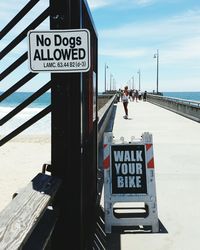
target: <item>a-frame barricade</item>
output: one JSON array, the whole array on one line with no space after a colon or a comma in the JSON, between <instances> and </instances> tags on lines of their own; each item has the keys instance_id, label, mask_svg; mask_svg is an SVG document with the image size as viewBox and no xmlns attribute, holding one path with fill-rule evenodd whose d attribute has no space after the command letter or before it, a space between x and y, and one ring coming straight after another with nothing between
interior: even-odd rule
<instances>
[{"instance_id":1,"label":"a-frame barricade","mask_svg":"<svg viewBox=\"0 0 200 250\"><path fill-rule=\"evenodd\" d=\"M130 142L125 142L122 136L119 141L114 140L112 132L104 133L104 197L105 225L105 233L112 233L112 226L151 226L153 232L159 232L159 224L157 206L154 160L153 149L153 143L152 134L146 132L142 134L141 138L137 139L132 137Z\"/></svg>"}]
</instances>

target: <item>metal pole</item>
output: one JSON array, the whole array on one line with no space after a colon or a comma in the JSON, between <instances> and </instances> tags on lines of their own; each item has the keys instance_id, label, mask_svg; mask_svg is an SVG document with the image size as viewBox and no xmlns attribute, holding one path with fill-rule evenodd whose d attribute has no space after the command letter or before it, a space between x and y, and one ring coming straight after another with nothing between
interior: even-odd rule
<instances>
[{"instance_id":1,"label":"metal pole","mask_svg":"<svg viewBox=\"0 0 200 250\"><path fill-rule=\"evenodd\" d=\"M132 89L134 89L134 75L132 78Z\"/></svg>"},{"instance_id":2,"label":"metal pole","mask_svg":"<svg viewBox=\"0 0 200 250\"><path fill-rule=\"evenodd\" d=\"M141 88L141 78L140 74L141 76L140 68L138 72L139 76L139 91Z\"/></svg>"},{"instance_id":3,"label":"metal pole","mask_svg":"<svg viewBox=\"0 0 200 250\"><path fill-rule=\"evenodd\" d=\"M52 236L51 245L52 250L67 248L66 244L72 246L75 250L83 249L83 244L82 233L83 229L82 220L82 199L81 195L82 179L81 140L82 142L81 115L82 110L81 97L81 91L82 73L52 73L51 76L52 85L51 92L52 114L52 132L51 130L52 138L52 175L59 176L63 181L61 189L54 204L59 207L59 217ZM50 0L50 28L59 30L70 29L80 29L81 25L81 14L82 0ZM74 232L76 232L76 239L74 242ZM75 154L75 158L71 156Z\"/></svg>"},{"instance_id":4,"label":"metal pole","mask_svg":"<svg viewBox=\"0 0 200 250\"><path fill-rule=\"evenodd\" d=\"M112 83L112 79L113 75L111 73L110 76L110 92L112 89L112 85L111 87Z\"/></svg>"},{"instance_id":5,"label":"metal pole","mask_svg":"<svg viewBox=\"0 0 200 250\"><path fill-rule=\"evenodd\" d=\"M159 79L159 50L157 50L157 95L159 92L159 87L158 89Z\"/></svg>"},{"instance_id":6,"label":"metal pole","mask_svg":"<svg viewBox=\"0 0 200 250\"><path fill-rule=\"evenodd\" d=\"M106 75L107 65L105 63L105 93L106 91Z\"/></svg>"},{"instance_id":7,"label":"metal pole","mask_svg":"<svg viewBox=\"0 0 200 250\"><path fill-rule=\"evenodd\" d=\"M140 70L139 72L139 91L141 87L140 78Z\"/></svg>"}]
</instances>

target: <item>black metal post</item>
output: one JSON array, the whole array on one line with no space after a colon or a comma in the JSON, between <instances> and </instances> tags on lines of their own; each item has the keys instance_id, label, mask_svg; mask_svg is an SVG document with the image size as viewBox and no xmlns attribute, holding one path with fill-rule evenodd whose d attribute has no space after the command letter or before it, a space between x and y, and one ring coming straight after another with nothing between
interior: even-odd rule
<instances>
[{"instance_id":1,"label":"black metal post","mask_svg":"<svg viewBox=\"0 0 200 250\"><path fill-rule=\"evenodd\" d=\"M52 89L51 88L52 103L52 164L53 170L52 174L61 177L63 181L63 185L57 200L60 211L59 219L56 225L52 239L52 250L69 249L76 250L83 249L82 228L82 217L81 213L82 203L81 193L82 179L81 140L81 86L82 73L51 73ZM50 29L79 29L81 22L81 8L82 0L50 0Z\"/></svg>"}]
</instances>

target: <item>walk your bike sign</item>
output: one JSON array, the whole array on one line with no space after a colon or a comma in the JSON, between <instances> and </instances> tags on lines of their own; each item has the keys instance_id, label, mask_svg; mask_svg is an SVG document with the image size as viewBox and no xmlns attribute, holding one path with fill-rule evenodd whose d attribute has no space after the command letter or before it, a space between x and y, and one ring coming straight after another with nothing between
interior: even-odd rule
<instances>
[{"instance_id":1,"label":"walk your bike sign","mask_svg":"<svg viewBox=\"0 0 200 250\"><path fill-rule=\"evenodd\" d=\"M145 150L144 145L112 145L111 150L112 164L112 193L147 193L146 176L146 171Z\"/></svg>"},{"instance_id":2,"label":"walk your bike sign","mask_svg":"<svg viewBox=\"0 0 200 250\"><path fill-rule=\"evenodd\" d=\"M159 232L159 224L157 206L154 159L153 148L153 139L152 134L148 132L144 132L140 138L131 139L128 143L124 141L124 137L121 137L120 142L114 139L112 132L106 132L104 135L103 151L104 151L103 161L104 171L104 201L105 223L105 233L111 233L113 226L152 226L152 232Z\"/></svg>"},{"instance_id":3,"label":"walk your bike sign","mask_svg":"<svg viewBox=\"0 0 200 250\"><path fill-rule=\"evenodd\" d=\"M85 72L89 71L90 67L90 32L86 29L74 29L72 30L61 30L39 31L29 31L28 35L29 49L29 64L31 72L39 72L43 71L60 73L73 72Z\"/></svg>"}]
</instances>

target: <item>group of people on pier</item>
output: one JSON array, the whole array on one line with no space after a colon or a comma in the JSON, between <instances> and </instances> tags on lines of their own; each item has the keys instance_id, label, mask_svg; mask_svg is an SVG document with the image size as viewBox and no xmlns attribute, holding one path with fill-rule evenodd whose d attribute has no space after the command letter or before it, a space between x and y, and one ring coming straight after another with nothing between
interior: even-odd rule
<instances>
[{"instance_id":1,"label":"group of people on pier","mask_svg":"<svg viewBox=\"0 0 200 250\"><path fill-rule=\"evenodd\" d=\"M125 85L124 90L119 89L117 92L117 99L119 103L121 101L123 104L124 109L125 113L124 119L128 119L128 103L129 101L133 101L134 103L135 99L137 103L140 100L146 101L147 95L147 91L141 92L141 90L133 89L128 90L128 86L126 86Z\"/></svg>"}]
</instances>

